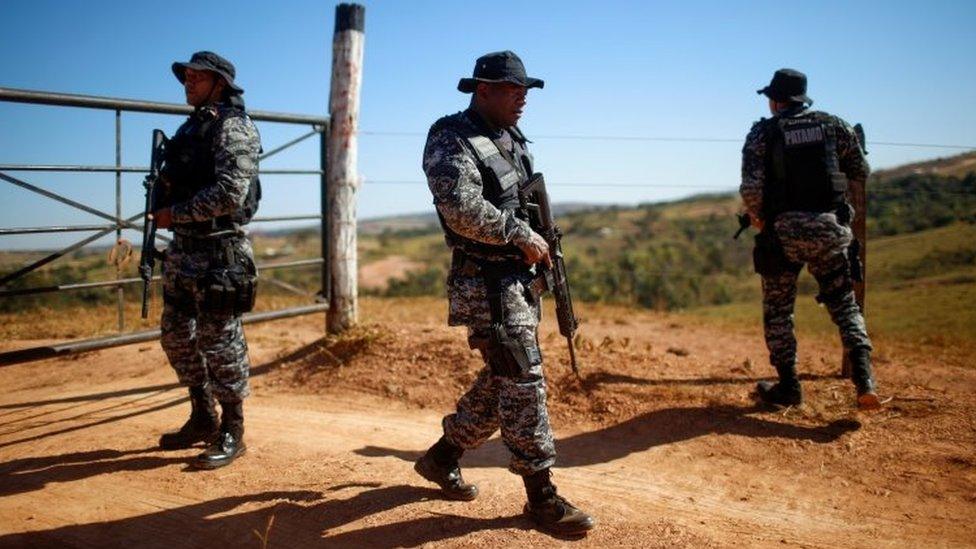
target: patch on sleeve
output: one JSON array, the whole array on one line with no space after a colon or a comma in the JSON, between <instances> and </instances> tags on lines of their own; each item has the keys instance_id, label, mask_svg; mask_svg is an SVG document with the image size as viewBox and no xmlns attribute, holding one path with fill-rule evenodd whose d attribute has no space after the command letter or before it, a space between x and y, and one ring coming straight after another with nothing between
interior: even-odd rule
<instances>
[{"instance_id":1,"label":"patch on sleeve","mask_svg":"<svg viewBox=\"0 0 976 549\"><path fill-rule=\"evenodd\" d=\"M458 182L457 177L445 176L433 176L429 178L429 186L433 194L437 197L443 197L452 194L457 186Z\"/></svg>"},{"instance_id":2,"label":"patch on sleeve","mask_svg":"<svg viewBox=\"0 0 976 549\"><path fill-rule=\"evenodd\" d=\"M250 171L254 169L255 165L249 156L245 154L244 154L237 156L236 163L238 168L244 171Z\"/></svg>"}]
</instances>

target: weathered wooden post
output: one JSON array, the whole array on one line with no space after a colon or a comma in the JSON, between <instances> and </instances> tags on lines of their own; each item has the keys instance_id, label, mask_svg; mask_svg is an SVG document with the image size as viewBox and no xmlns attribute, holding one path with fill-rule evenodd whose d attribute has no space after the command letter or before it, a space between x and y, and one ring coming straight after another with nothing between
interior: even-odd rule
<instances>
[{"instance_id":1,"label":"weathered wooden post","mask_svg":"<svg viewBox=\"0 0 976 549\"><path fill-rule=\"evenodd\" d=\"M355 325L358 317L356 196L359 183L357 168L357 137L364 40L364 23L365 9L363 5L342 3L336 7L330 99L329 103L330 119L327 170L326 175L330 208L329 217L329 257L332 282L326 328L329 333L338 333Z\"/></svg>"},{"instance_id":2,"label":"weathered wooden post","mask_svg":"<svg viewBox=\"0 0 976 549\"><path fill-rule=\"evenodd\" d=\"M867 273L866 255L867 251L866 228L866 191L867 181L852 181L849 190L849 198L855 210L855 216L852 222L852 230L860 245L859 254L863 274L862 281L854 281L855 300L866 318L865 303L865 296ZM849 378L852 372L852 365L846 351L842 359L841 377Z\"/></svg>"}]
</instances>

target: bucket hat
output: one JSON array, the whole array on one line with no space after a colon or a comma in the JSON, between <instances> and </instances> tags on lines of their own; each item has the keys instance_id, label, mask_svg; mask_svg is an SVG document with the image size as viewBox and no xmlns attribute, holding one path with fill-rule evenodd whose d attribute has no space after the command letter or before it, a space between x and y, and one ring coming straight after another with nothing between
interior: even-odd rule
<instances>
[{"instance_id":1,"label":"bucket hat","mask_svg":"<svg viewBox=\"0 0 976 549\"><path fill-rule=\"evenodd\" d=\"M769 85L761 89L757 90L757 94L763 94L772 99L779 102L783 102L804 103L809 105L813 105L813 100L806 95L807 87L807 76L801 72L791 69L785 68L776 71Z\"/></svg>"},{"instance_id":2,"label":"bucket hat","mask_svg":"<svg viewBox=\"0 0 976 549\"><path fill-rule=\"evenodd\" d=\"M228 60L213 52L207 51L200 51L193 54L189 62L174 62L172 65L172 71L181 84L185 81L185 72L187 68L198 70L205 70L213 72L223 77L227 84L228 88L239 94L243 93L243 89L234 83L236 72L233 64Z\"/></svg>"},{"instance_id":3,"label":"bucket hat","mask_svg":"<svg viewBox=\"0 0 976 549\"><path fill-rule=\"evenodd\" d=\"M528 77L521 59L514 52L506 51L487 53L476 60L472 78L461 78L456 89L464 93L473 93L479 82L493 83L504 82L510 82L528 88L544 88L544 80Z\"/></svg>"}]
</instances>

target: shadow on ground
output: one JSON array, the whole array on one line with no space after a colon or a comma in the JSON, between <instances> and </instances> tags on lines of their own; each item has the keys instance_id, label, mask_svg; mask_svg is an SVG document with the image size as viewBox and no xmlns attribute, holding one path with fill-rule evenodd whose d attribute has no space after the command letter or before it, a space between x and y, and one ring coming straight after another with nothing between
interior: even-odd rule
<instances>
[{"instance_id":1,"label":"shadow on ground","mask_svg":"<svg viewBox=\"0 0 976 549\"><path fill-rule=\"evenodd\" d=\"M846 433L859 429L862 424L850 419L837 420L823 426L809 427L782 423L748 415L765 409L759 407L708 406L672 408L648 412L615 425L589 432L585 432L556 440L560 467L584 466L608 462L656 447L712 434L728 434L759 438L781 438L810 441L821 444L833 442ZM501 441L496 439L465 455L461 462L464 467L506 467L509 454ZM419 452L372 446L368 446L354 451L359 455L370 457L394 456L409 462L421 457ZM436 427L432 426L432 443L437 434Z\"/></svg>"},{"instance_id":2,"label":"shadow on ground","mask_svg":"<svg viewBox=\"0 0 976 549\"><path fill-rule=\"evenodd\" d=\"M347 525L396 508L438 498L438 492L432 489L401 485L370 488L345 498L332 498L315 491L272 491L244 496L222 498L119 520L78 525L33 532L0 536L0 546L52 546L97 545L103 547L172 547L174 539L180 539L180 547L237 547L262 545L256 532L264 533L270 518L275 518L268 537L268 547L369 547L373 548L414 547L464 536L477 531L511 528L528 530L530 523L520 515L486 519L439 513L395 523L379 524L372 520L370 525L359 529L345 529ZM351 483L328 492L340 493L353 487L372 486L368 483Z\"/></svg>"}]
</instances>

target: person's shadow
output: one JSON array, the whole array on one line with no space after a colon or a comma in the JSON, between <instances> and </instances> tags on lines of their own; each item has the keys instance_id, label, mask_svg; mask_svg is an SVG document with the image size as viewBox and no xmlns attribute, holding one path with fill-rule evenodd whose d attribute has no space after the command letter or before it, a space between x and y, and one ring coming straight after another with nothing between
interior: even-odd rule
<instances>
[{"instance_id":1,"label":"person's shadow","mask_svg":"<svg viewBox=\"0 0 976 549\"><path fill-rule=\"evenodd\" d=\"M47 456L22 458L0 463L0 497L43 489L47 484L70 482L105 474L115 473L121 471L143 471L176 464L185 464L187 460L186 456L171 456L147 455L159 451L155 446L143 449L122 451L107 449Z\"/></svg>"},{"instance_id":2,"label":"person's shadow","mask_svg":"<svg viewBox=\"0 0 976 549\"><path fill-rule=\"evenodd\" d=\"M756 438L784 438L809 441L821 444L833 442L844 434L860 428L860 422L848 419L836 420L823 426L811 427L781 423L749 415L766 409L756 406L745 407L727 406L673 408L647 412L618 424L594 431L581 433L557 440L560 467L582 466L608 462L655 447L711 434L733 434ZM461 462L466 467L506 467L509 454L499 440L495 439L476 450L466 453ZM370 457L391 456L413 462L421 456L421 452L373 446L367 446L354 451L359 455Z\"/></svg>"},{"instance_id":3,"label":"person's shadow","mask_svg":"<svg viewBox=\"0 0 976 549\"><path fill-rule=\"evenodd\" d=\"M180 547L224 547L261 546L260 536L268 532L268 547L412 547L459 537L482 530L508 528L531 529L530 521L519 515L491 518L471 518L458 515L433 513L425 517L349 530L344 526L400 507L441 497L435 489L403 485L381 486L369 482L332 487L328 492L340 492L349 488L371 488L346 498L333 498L315 491L273 491L243 496L228 497L118 520L68 526L46 530L0 536L0 546L34 546L97 545L103 547L172 547L176 538ZM234 508L281 500L269 506L233 514ZM317 502L302 506L301 502Z\"/></svg>"}]
</instances>

